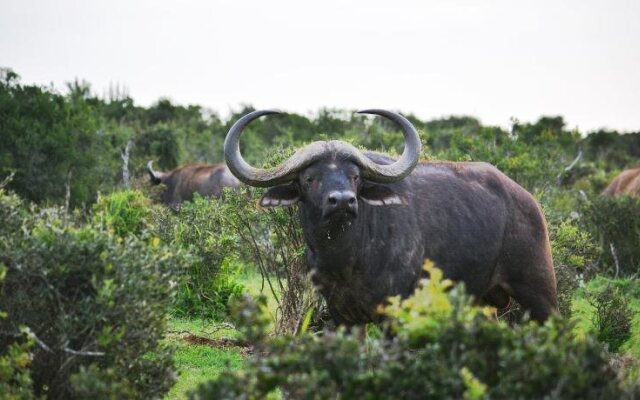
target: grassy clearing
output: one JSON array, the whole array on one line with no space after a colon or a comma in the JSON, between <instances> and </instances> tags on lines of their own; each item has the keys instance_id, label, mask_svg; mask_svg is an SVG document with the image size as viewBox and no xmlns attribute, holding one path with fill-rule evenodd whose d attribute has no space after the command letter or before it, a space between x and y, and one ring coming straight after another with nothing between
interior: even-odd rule
<instances>
[{"instance_id":1,"label":"grassy clearing","mask_svg":"<svg viewBox=\"0 0 640 400\"><path fill-rule=\"evenodd\" d=\"M166 397L168 399L185 399L188 391L196 388L199 384L217 376L226 369L237 369L242 366L246 357L241 347L224 347L218 348L203 344L193 344L184 339L191 335L201 338L213 339L228 338L235 339L238 335L237 331L223 325L200 320L172 319L169 323L169 330L165 340L175 346L176 350L175 356L176 366L179 374L177 382Z\"/></svg>"},{"instance_id":2,"label":"grassy clearing","mask_svg":"<svg viewBox=\"0 0 640 400\"><path fill-rule=\"evenodd\" d=\"M185 399L187 392L194 389L200 384L219 375L223 371L229 369L238 369L242 367L247 356L243 348L230 346L220 347L214 347L204 344L191 343L185 339L190 335L200 338L213 339L239 339L239 333L229 324L215 322L199 319L173 318L169 321L168 332L165 340L176 348L175 359L179 376L177 382L168 394L166 399ZM260 274L254 270L249 269L240 276L240 282L244 285L246 292L252 295L260 294L262 286L262 280ZM264 292L268 297L269 309L276 310L276 304L270 293L269 289L265 287Z\"/></svg>"}]
</instances>

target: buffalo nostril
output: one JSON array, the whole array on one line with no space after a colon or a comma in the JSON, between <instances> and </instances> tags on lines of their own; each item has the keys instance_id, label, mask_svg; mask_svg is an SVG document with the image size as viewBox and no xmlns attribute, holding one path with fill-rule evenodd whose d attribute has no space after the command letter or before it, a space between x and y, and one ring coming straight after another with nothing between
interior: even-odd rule
<instances>
[{"instance_id":1,"label":"buffalo nostril","mask_svg":"<svg viewBox=\"0 0 640 400\"><path fill-rule=\"evenodd\" d=\"M347 209L352 210L357 207L357 199L355 195L352 191L333 191L328 194L325 201L325 205L333 210L338 209Z\"/></svg>"}]
</instances>

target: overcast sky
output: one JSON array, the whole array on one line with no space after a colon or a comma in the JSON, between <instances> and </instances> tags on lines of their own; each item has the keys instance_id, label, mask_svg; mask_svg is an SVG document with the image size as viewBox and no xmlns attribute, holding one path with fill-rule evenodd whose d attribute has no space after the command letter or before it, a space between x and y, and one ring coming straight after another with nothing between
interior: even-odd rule
<instances>
[{"instance_id":1,"label":"overcast sky","mask_svg":"<svg viewBox=\"0 0 640 400\"><path fill-rule=\"evenodd\" d=\"M545 0L527 1L442 0L438 1L366 0L280 1L210 0L186 1L152 0L70 1L0 0L0 66L13 68L25 83L51 84L62 90L65 82L78 78L89 81L95 93L104 94L111 83L125 85L137 104L148 105L163 96L181 104L198 104L217 111L224 117L245 102L260 108L274 108L305 113L324 107L357 108L379 107L413 113L425 119L461 113L477 117L485 124L508 126L511 117L530 122L542 115L563 115L571 128L576 127L585 132L602 127L640 132L640 1Z\"/></svg>"}]
</instances>

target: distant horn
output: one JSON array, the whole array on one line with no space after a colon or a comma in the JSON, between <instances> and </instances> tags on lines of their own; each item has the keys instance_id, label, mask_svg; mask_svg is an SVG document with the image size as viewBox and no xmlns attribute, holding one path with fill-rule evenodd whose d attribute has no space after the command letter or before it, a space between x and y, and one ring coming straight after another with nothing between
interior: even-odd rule
<instances>
[{"instance_id":1,"label":"distant horn","mask_svg":"<svg viewBox=\"0 0 640 400\"><path fill-rule=\"evenodd\" d=\"M152 166L153 161L151 159L147 164L147 170L150 176L150 178L153 184L156 185L161 183L165 175L163 172L155 171Z\"/></svg>"}]
</instances>

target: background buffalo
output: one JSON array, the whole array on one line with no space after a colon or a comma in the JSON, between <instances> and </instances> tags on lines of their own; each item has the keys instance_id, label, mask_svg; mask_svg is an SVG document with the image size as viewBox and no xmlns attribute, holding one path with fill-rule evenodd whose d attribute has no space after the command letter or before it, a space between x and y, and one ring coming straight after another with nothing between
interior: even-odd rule
<instances>
[{"instance_id":1,"label":"background buffalo","mask_svg":"<svg viewBox=\"0 0 640 400\"><path fill-rule=\"evenodd\" d=\"M236 188L240 183L230 172L224 163L215 164L211 165L207 164L192 164L181 166L169 172L165 172L155 171L152 166L152 161L148 161L147 168L152 184L156 185L161 183L167 186L161 195L162 201L169 206L177 206L184 201L190 201L196 192L205 197L221 197L224 187Z\"/></svg>"},{"instance_id":2,"label":"background buffalo","mask_svg":"<svg viewBox=\"0 0 640 400\"><path fill-rule=\"evenodd\" d=\"M627 195L636 197L640 197L640 168L635 168L633 169L628 169L623 171L607 186L603 192L606 195L610 195L615 197L623 195Z\"/></svg>"}]
</instances>

